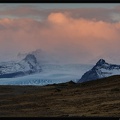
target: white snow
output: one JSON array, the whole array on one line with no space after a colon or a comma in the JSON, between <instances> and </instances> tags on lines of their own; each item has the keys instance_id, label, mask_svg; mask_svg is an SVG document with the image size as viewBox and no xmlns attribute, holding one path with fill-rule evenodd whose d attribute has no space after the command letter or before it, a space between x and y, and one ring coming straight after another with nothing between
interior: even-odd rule
<instances>
[{"instance_id":1,"label":"white snow","mask_svg":"<svg viewBox=\"0 0 120 120\"><path fill-rule=\"evenodd\" d=\"M26 62L23 58L23 60L18 61L20 62L15 61L3 62L0 63L0 74L6 74L18 72L22 71L23 72L29 71L31 69L29 64L27 60ZM40 69L40 65L38 63L34 63L34 62L31 58L29 62L38 70Z\"/></svg>"},{"instance_id":2,"label":"white snow","mask_svg":"<svg viewBox=\"0 0 120 120\"><path fill-rule=\"evenodd\" d=\"M114 75L120 75L120 69L116 68L118 69L115 68L110 70L108 69L101 68L100 70L102 73L101 74L102 76L100 77L108 77Z\"/></svg>"},{"instance_id":3,"label":"white snow","mask_svg":"<svg viewBox=\"0 0 120 120\"><path fill-rule=\"evenodd\" d=\"M77 82L77 80L81 78L81 77L85 72L93 67L93 65L74 64L66 64L62 65L52 64L48 64L41 66L43 71L38 74L34 74L21 77L13 78L1 78L0 81L0 85L44 85L58 83L62 83L67 82L71 80L74 80L72 81Z\"/></svg>"}]
</instances>

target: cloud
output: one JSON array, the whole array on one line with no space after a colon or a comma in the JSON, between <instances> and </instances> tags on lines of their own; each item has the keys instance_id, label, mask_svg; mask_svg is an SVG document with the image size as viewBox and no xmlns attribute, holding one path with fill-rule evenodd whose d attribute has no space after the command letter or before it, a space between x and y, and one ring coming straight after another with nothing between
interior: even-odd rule
<instances>
[{"instance_id":1,"label":"cloud","mask_svg":"<svg viewBox=\"0 0 120 120\"><path fill-rule=\"evenodd\" d=\"M68 41L66 43L66 44L70 44L76 48L74 49L78 49L81 48L83 52L84 51L89 51L88 53L92 54L93 56L97 54L101 54L105 52L116 51L116 47L120 47L118 46L119 42L119 37L120 23L109 23L101 21L87 20L82 18L78 19L70 18L72 17L66 17L63 13L62 15L59 13L52 13L48 18L49 21L53 23L54 29L52 29L56 31L56 33L62 34L63 37L64 35L68 38L62 40ZM60 25L59 22L55 22L57 21L56 17L59 20L63 19ZM64 41L61 43L65 43Z\"/></svg>"},{"instance_id":2,"label":"cloud","mask_svg":"<svg viewBox=\"0 0 120 120\"><path fill-rule=\"evenodd\" d=\"M0 19L0 54L3 55L3 53L12 54L12 53L17 54L18 52L25 51L31 51L40 48L47 51L52 53L62 61L67 62L87 63L88 62L92 59L99 55L104 54L109 55L108 53L119 55L120 33L119 35L120 29L120 23L118 22L113 23L100 20L89 19L81 18L83 17L77 18L73 17L67 13L57 12L53 12L48 15L48 16L46 20L40 22L33 19L28 18L14 19L6 18ZM120 59L119 57L118 60Z\"/></svg>"},{"instance_id":3,"label":"cloud","mask_svg":"<svg viewBox=\"0 0 120 120\"><path fill-rule=\"evenodd\" d=\"M75 9L70 8L63 8L59 9L61 8L56 9L52 8L50 9L42 7L41 9L41 7L37 7L30 5L18 5L11 7L10 6L9 4L5 9L0 10L0 17L5 18L3 17L16 18L27 18L25 17L38 20L40 20L38 19L45 20L49 14L54 13L58 13L67 14L72 17L75 18L82 18L80 17L87 19L92 20L94 19L99 21L100 20L110 22L114 22L114 21L111 16L112 13L119 13L120 9L119 11L119 6L114 8L108 9L110 8L73 8ZM65 6L67 7L67 5Z\"/></svg>"}]
</instances>

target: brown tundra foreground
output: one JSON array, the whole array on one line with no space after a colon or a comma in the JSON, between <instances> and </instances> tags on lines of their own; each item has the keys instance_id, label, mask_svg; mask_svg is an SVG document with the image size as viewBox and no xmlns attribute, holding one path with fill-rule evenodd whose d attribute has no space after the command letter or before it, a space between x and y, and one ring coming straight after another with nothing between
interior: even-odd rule
<instances>
[{"instance_id":1,"label":"brown tundra foreground","mask_svg":"<svg viewBox=\"0 0 120 120\"><path fill-rule=\"evenodd\" d=\"M0 117L70 117L77 116L82 117L80 116L91 117L95 116L98 117L120 117L120 76L112 76L112 77L101 79L99 80L76 84L72 82L43 86L0 86Z\"/></svg>"}]
</instances>

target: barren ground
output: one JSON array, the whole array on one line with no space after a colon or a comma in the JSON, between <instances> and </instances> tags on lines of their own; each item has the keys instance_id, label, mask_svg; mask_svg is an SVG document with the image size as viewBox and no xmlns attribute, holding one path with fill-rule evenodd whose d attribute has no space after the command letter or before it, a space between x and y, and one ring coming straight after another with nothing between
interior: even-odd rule
<instances>
[{"instance_id":1,"label":"barren ground","mask_svg":"<svg viewBox=\"0 0 120 120\"><path fill-rule=\"evenodd\" d=\"M71 82L67 83L57 84L45 86L0 86L0 117L61 117L65 116L66 117L79 116L94 117L92 116L103 117L120 117L120 76L113 76L111 77L99 80L93 81L77 84Z\"/></svg>"}]
</instances>

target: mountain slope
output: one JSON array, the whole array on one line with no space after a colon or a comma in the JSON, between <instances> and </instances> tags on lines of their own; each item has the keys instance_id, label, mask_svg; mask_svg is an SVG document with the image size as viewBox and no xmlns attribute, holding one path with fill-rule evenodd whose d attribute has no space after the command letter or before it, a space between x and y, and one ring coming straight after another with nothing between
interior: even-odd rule
<instances>
[{"instance_id":1,"label":"mountain slope","mask_svg":"<svg viewBox=\"0 0 120 120\"><path fill-rule=\"evenodd\" d=\"M18 62L12 61L14 62L4 62L0 63L0 78L9 78L21 76L29 74L36 73L41 71L41 68L38 62L37 61L35 56L31 54L27 54L25 58Z\"/></svg>"},{"instance_id":2,"label":"mountain slope","mask_svg":"<svg viewBox=\"0 0 120 120\"><path fill-rule=\"evenodd\" d=\"M42 71L39 73L28 75L22 77L10 78L1 78L0 81L0 85L44 85L58 83L62 83L72 80L76 82L79 80L79 79L87 70L92 68L94 66L92 65L75 64L66 64L62 65L54 64L44 64L46 65L41 65L41 67Z\"/></svg>"},{"instance_id":3,"label":"mountain slope","mask_svg":"<svg viewBox=\"0 0 120 120\"><path fill-rule=\"evenodd\" d=\"M37 50L27 53L21 54L20 52L15 60L16 61L4 62L0 63L0 85L42 85L58 83L66 82L72 80L76 82L77 82L82 75L86 72L86 70L90 69L94 66L93 65L81 64L66 64L60 63L54 59L54 57L50 55L52 54L47 54L46 52L41 50L42 49L37 49ZM37 74L32 74L35 73Z\"/></svg>"},{"instance_id":4,"label":"mountain slope","mask_svg":"<svg viewBox=\"0 0 120 120\"><path fill-rule=\"evenodd\" d=\"M85 73L78 82L83 82L87 81L94 80L107 77L114 75L119 75L120 73L120 65L110 64L105 62L105 60L101 59L100 59L93 68Z\"/></svg>"},{"instance_id":5,"label":"mountain slope","mask_svg":"<svg viewBox=\"0 0 120 120\"><path fill-rule=\"evenodd\" d=\"M10 85L4 86L0 85L0 117L120 117L120 76L115 75L117 76L113 76L93 81L90 81L76 84L72 82L67 83L57 84L45 86L8 86Z\"/></svg>"}]
</instances>

